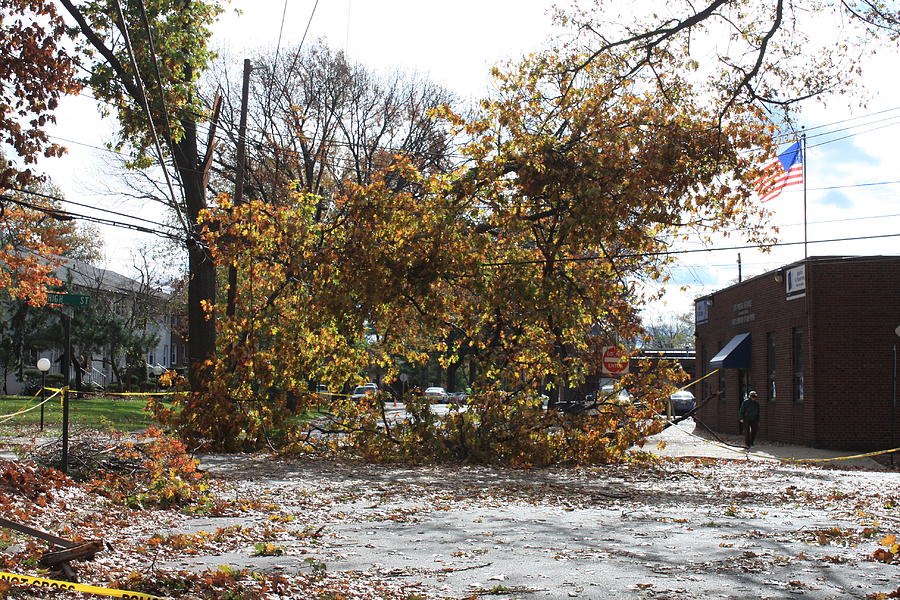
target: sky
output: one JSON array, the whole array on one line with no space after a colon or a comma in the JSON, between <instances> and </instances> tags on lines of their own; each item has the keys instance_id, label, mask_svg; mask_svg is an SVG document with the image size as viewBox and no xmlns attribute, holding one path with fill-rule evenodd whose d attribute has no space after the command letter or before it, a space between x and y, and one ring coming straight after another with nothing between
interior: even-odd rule
<instances>
[{"instance_id":1,"label":"sky","mask_svg":"<svg viewBox=\"0 0 900 600\"><path fill-rule=\"evenodd\" d=\"M451 4L417 0L333 0L326 2L306 0L233 0L227 13L215 27L211 45L236 58L249 57L256 48L274 49L281 37L281 48L298 44L308 24L307 44L318 37L374 69L405 69L426 75L468 101L489 94L491 65L541 48L555 32L550 15L552 2L533 0L458 0ZM895 141L900 131L900 98L895 80L898 51L891 49L866 62L861 95L804 105L801 118L808 131L807 182L807 219L810 256L829 255L900 254L900 238L817 243L821 240L900 233L900 164ZM64 99L51 135L70 149L66 157L39 163L69 199L157 221L164 218L163 208L123 197L123 188L107 164L111 155L101 148L113 137L114 123L101 117L92 99L84 96ZM739 253L744 279L804 258L803 244L775 248L768 255L754 249L707 252L705 246L689 241L678 248L701 251L680 255L663 299L648 308L647 319L656 320L693 310L693 300L737 281ZM803 192L789 187L780 197L767 204L782 242L803 242ZM106 241L107 267L123 274L134 274L131 265L144 246L157 240L152 236L102 227ZM716 247L746 245L738 236L717 242ZM70 207L87 214L88 208Z\"/></svg>"}]
</instances>

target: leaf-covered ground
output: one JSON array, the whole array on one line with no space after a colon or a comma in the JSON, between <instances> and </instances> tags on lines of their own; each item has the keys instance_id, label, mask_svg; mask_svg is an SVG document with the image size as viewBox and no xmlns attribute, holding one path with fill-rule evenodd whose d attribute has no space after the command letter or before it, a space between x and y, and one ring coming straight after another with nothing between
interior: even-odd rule
<instances>
[{"instance_id":1,"label":"leaf-covered ground","mask_svg":"<svg viewBox=\"0 0 900 600\"><path fill-rule=\"evenodd\" d=\"M900 596L900 561L895 537L900 531L900 474L721 459L668 459L656 465L520 471L468 466L412 467L374 465L317 459L281 459L264 456L206 456L202 464L212 485L204 500L186 509L138 509L115 504L62 476L18 462L0 462L0 493L8 516L64 536L103 539L111 545L91 563L77 563L84 583L119 586L175 598L451 599L490 598L883 598ZM4 570L38 575L33 559L47 546L27 544L24 536L3 531L0 558ZM22 598L51 593L14 587L8 597Z\"/></svg>"}]
</instances>

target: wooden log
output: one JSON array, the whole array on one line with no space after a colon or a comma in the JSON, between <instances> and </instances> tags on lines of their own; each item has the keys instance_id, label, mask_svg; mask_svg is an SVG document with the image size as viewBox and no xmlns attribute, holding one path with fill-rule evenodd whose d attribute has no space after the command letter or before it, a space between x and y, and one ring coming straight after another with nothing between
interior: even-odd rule
<instances>
[{"instance_id":1,"label":"wooden log","mask_svg":"<svg viewBox=\"0 0 900 600\"><path fill-rule=\"evenodd\" d=\"M103 549L103 541L93 540L70 548L57 551L45 553L39 560L40 566L49 567L75 560L80 560L91 559L95 554Z\"/></svg>"},{"instance_id":2,"label":"wooden log","mask_svg":"<svg viewBox=\"0 0 900 600\"><path fill-rule=\"evenodd\" d=\"M71 548L79 544L25 525L0 517L0 526L18 531L46 541L63 548Z\"/></svg>"}]
</instances>

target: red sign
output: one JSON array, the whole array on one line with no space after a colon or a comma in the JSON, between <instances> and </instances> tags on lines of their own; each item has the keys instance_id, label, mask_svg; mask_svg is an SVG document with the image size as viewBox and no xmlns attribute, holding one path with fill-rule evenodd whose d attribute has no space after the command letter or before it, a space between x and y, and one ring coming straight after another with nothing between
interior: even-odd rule
<instances>
[{"instance_id":1,"label":"red sign","mask_svg":"<svg viewBox=\"0 0 900 600\"><path fill-rule=\"evenodd\" d=\"M623 375L628 373L629 369L629 361L628 357L619 347L613 346L608 346L603 348L602 355L602 373L609 375Z\"/></svg>"}]
</instances>

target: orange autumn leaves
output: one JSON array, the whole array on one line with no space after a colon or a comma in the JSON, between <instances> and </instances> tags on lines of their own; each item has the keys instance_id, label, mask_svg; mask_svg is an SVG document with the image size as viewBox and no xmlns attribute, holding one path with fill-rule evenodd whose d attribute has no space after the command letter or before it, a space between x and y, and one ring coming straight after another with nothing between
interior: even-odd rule
<instances>
[{"instance_id":1,"label":"orange autumn leaves","mask_svg":"<svg viewBox=\"0 0 900 600\"><path fill-rule=\"evenodd\" d=\"M239 265L238 308L233 318L216 311L221 351L208 365L208 401L191 400L180 418L198 437L233 442L241 436L252 445L284 416L283 406L315 406L315 384L337 390L375 372L383 384L394 381L402 366L434 359L444 368L466 364L476 388L527 391L526 399L553 385L575 386L597 370L598 349L604 345L626 343L640 335L639 309L650 296L640 284L665 278L670 243L690 231L703 236L737 226L753 241L766 242L768 234L741 176L756 167L747 150L771 143L769 125L754 107L736 107L724 118L699 106L688 83L672 78L680 100L651 93L638 83L619 80L600 59L583 66L577 78L565 74L580 57L543 56L497 73L498 94L467 117L446 108L432 114L453 129L467 162L447 174L420 170L413 157L400 157L365 184L347 182L332 198L287 191L277 202L252 200L234 208L224 196L216 209L203 214L203 239L218 265ZM671 371L640 376L649 396L660 396ZM584 431L576 439L594 439Z\"/></svg>"},{"instance_id":2,"label":"orange autumn leaves","mask_svg":"<svg viewBox=\"0 0 900 600\"><path fill-rule=\"evenodd\" d=\"M37 306L46 302L45 292L48 287L60 283L51 276L55 256L60 256L65 248L62 238L66 229L50 219L40 208L53 208L42 203L29 201L36 209L14 203L16 190L29 184L35 178L30 167L42 156L60 156L65 149L50 142L44 128L55 120L52 113L63 95L77 92L80 88L75 76L75 61L63 46L65 26L53 3L42 0L0 0L0 80L5 82L0 91L0 134L7 149L13 152L13 161L0 154L0 193L7 198L0 198L0 286L13 297Z\"/></svg>"}]
</instances>

